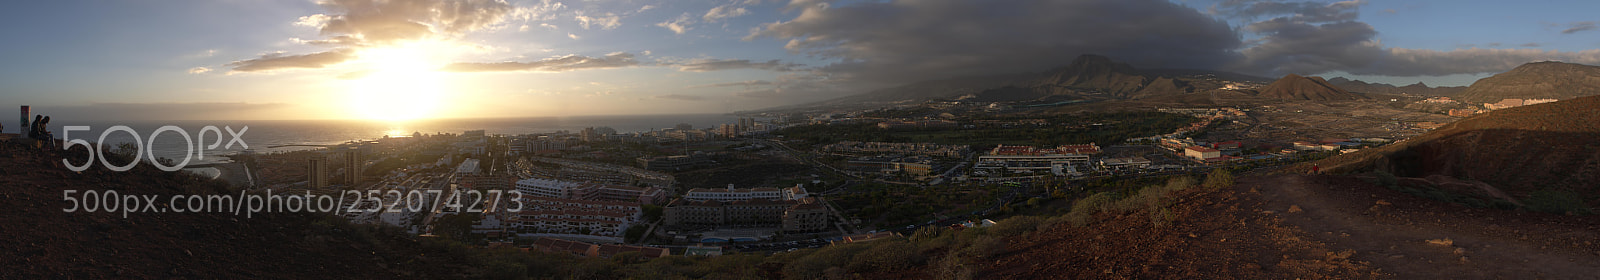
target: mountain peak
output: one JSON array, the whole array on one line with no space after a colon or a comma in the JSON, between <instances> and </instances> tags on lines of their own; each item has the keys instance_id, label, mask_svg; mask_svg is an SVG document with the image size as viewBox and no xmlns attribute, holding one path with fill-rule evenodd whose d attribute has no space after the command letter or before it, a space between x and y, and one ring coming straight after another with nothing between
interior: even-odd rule
<instances>
[{"instance_id":1,"label":"mountain peak","mask_svg":"<svg viewBox=\"0 0 1600 280\"><path fill-rule=\"evenodd\" d=\"M1459 99L1473 103L1489 103L1498 102L1504 99L1563 99L1600 94L1600 66L1596 66L1550 61L1543 61L1524 64L1504 73L1481 79L1473 83L1467 90L1463 91Z\"/></svg>"},{"instance_id":2,"label":"mountain peak","mask_svg":"<svg viewBox=\"0 0 1600 280\"><path fill-rule=\"evenodd\" d=\"M1306 77L1295 74L1289 74L1259 90L1258 96L1286 99L1315 100L1321 101L1332 100L1348 100L1361 99L1361 97L1332 85L1322 78L1316 76Z\"/></svg>"}]
</instances>

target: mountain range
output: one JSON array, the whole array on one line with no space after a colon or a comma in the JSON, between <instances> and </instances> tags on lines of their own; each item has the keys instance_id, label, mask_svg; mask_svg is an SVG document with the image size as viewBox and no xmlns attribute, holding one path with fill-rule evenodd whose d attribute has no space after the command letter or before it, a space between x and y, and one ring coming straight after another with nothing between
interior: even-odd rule
<instances>
[{"instance_id":1,"label":"mountain range","mask_svg":"<svg viewBox=\"0 0 1600 280\"><path fill-rule=\"evenodd\" d=\"M1187 94L1212 91L1230 83L1259 84L1272 83L1254 90L1242 89L1232 91L1265 98L1285 100L1330 101L1364 99L1366 94L1400 94L1455 97L1470 104L1492 103L1508 98L1531 99L1537 98L1564 99L1600 94L1600 67L1558 62L1538 62L1525 64L1507 72L1479 80L1467 87L1433 87L1423 83L1400 86L1340 78L1326 79L1290 74L1278 80L1222 71L1183 69L1138 69L1099 55L1086 54L1078 57L1069 65L1037 73L952 78L919 82L814 103L788 106L784 108L855 108L917 103L934 100L961 100L977 102L1015 102L1039 100L1133 100L1157 97L1178 97L1180 101Z\"/></svg>"},{"instance_id":2,"label":"mountain range","mask_svg":"<svg viewBox=\"0 0 1600 280\"><path fill-rule=\"evenodd\" d=\"M1258 90L1257 96L1291 100L1312 100L1319 101L1364 99L1365 97L1353 94L1338 87L1332 85L1321 77L1305 77L1294 74L1289 74Z\"/></svg>"},{"instance_id":3,"label":"mountain range","mask_svg":"<svg viewBox=\"0 0 1600 280\"><path fill-rule=\"evenodd\" d=\"M1524 64L1509 71L1476 81L1459 95L1457 99L1473 103L1493 103L1507 98L1524 99L1559 99L1564 100L1583 96L1600 95L1600 67L1578 64L1545 61Z\"/></svg>"},{"instance_id":4,"label":"mountain range","mask_svg":"<svg viewBox=\"0 0 1600 280\"><path fill-rule=\"evenodd\" d=\"M1358 80L1352 80L1341 77L1335 77L1326 81L1330 84L1343 89L1347 91L1361 93L1406 94L1425 96L1453 96L1468 88L1464 86L1446 87L1448 86L1435 87L1431 87L1421 82L1404 86L1396 86L1388 84L1378 83L1370 83Z\"/></svg>"}]
</instances>

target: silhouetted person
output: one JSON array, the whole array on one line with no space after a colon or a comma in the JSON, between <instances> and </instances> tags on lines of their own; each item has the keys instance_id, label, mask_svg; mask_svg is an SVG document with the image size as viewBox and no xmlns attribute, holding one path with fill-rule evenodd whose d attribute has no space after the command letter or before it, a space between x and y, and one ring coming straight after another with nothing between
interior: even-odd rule
<instances>
[{"instance_id":1,"label":"silhouetted person","mask_svg":"<svg viewBox=\"0 0 1600 280\"><path fill-rule=\"evenodd\" d=\"M30 139L34 138L36 133L38 131L39 123L42 119L42 115L36 115L34 120L27 126L29 130L25 134L24 136Z\"/></svg>"},{"instance_id":2,"label":"silhouetted person","mask_svg":"<svg viewBox=\"0 0 1600 280\"><path fill-rule=\"evenodd\" d=\"M45 141L44 147L51 149L56 148L53 139L53 134L48 129L48 125L51 118L47 116L44 116L41 121L39 121L35 129L35 139Z\"/></svg>"}]
</instances>

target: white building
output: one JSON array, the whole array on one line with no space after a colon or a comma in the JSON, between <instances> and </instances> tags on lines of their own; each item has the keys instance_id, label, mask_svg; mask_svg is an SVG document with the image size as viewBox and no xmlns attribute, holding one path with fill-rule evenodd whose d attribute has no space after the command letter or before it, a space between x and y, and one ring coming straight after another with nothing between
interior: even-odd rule
<instances>
[{"instance_id":1,"label":"white building","mask_svg":"<svg viewBox=\"0 0 1600 280\"><path fill-rule=\"evenodd\" d=\"M582 183L534 178L517 181L516 183L517 189L526 195L565 199L573 197L574 190L583 187Z\"/></svg>"},{"instance_id":2,"label":"white building","mask_svg":"<svg viewBox=\"0 0 1600 280\"><path fill-rule=\"evenodd\" d=\"M464 160L455 170L455 174L459 176L462 175L476 175L479 173L479 169L480 161L477 159L473 159L469 158Z\"/></svg>"},{"instance_id":3,"label":"white building","mask_svg":"<svg viewBox=\"0 0 1600 280\"><path fill-rule=\"evenodd\" d=\"M692 201L742 201L756 199L781 200L794 200L804 198L809 196L802 186L798 185L794 187L782 189L774 188L759 188L737 189L731 184L725 189L718 189L696 188L690 190L684 195L684 199Z\"/></svg>"}]
</instances>

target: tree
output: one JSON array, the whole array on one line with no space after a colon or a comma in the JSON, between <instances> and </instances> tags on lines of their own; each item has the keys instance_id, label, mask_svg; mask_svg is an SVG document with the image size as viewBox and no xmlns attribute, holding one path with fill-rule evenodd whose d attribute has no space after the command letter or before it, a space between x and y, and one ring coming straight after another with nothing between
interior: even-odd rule
<instances>
[{"instance_id":1,"label":"tree","mask_svg":"<svg viewBox=\"0 0 1600 280\"><path fill-rule=\"evenodd\" d=\"M643 215L646 221L653 221L657 220L663 216L664 210L663 206L656 205L650 204L652 205L644 205L642 208Z\"/></svg>"}]
</instances>

